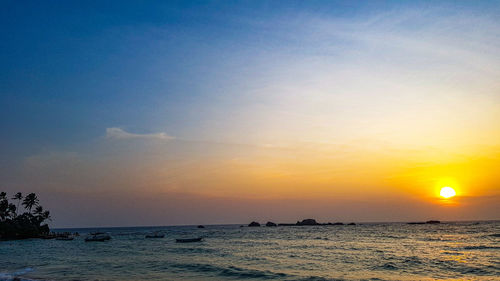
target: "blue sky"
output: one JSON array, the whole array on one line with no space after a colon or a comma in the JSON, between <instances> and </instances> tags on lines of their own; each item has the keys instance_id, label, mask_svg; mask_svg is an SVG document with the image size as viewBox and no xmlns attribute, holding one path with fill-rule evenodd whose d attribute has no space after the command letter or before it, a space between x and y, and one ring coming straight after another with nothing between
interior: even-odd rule
<instances>
[{"instance_id":1,"label":"blue sky","mask_svg":"<svg viewBox=\"0 0 500 281\"><path fill-rule=\"evenodd\" d=\"M172 133L182 133L183 122L190 122L189 106L194 103L209 102L219 95L212 92L227 91L233 78L241 80L247 75L270 68L272 64L262 66L268 54L287 52L299 56L320 49L302 49L301 38L290 38L285 34L280 36L280 31L290 32L290 24L300 25L300 21L312 18L361 19L385 11L408 10L410 5L425 12L432 11L432 2L405 3L380 1L356 3L349 1L299 1L187 2L183 1L163 3L124 1L103 3L90 1L65 3L54 1L29 1L22 3L7 0L2 11L0 57L2 71L0 75L2 98L2 126L8 133L2 139L10 145L32 139L39 145L63 144L101 135L106 127L123 126L143 133L168 130ZM486 16L494 16L498 10L498 2L481 2L479 8L476 3L456 2L440 3L442 11L434 12L432 16L474 11ZM340 39L336 44L349 47L350 42Z\"/></svg>"},{"instance_id":2,"label":"blue sky","mask_svg":"<svg viewBox=\"0 0 500 281\"><path fill-rule=\"evenodd\" d=\"M89 179L101 176L91 166L124 165L111 173L148 173L163 179L166 172L151 167L173 167L182 175L175 185L155 183L155 190L182 192L188 191L202 197L211 192L220 194L229 183L210 172L199 180L214 184L196 189L200 183L186 176L201 167L229 167L242 159L249 167L264 159L261 167L275 168L277 159L299 160L277 151L262 154L253 148L293 149L299 155L319 155L339 151L343 158L349 158L349 146L356 153L367 155L376 150L417 150L430 157L419 161L436 162L436 158L454 162L458 154L473 155L474 148L497 155L498 139L500 54L499 49L500 1L360 1L171 1L160 3L153 1L70 1L4 1L0 13L0 153L0 178L9 189L27 190L42 179L26 176L45 173L49 175L39 189L49 197L63 190L71 194L73 186L95 186L88 188L116 192L120 183L104 176L102 183L93 185ZM244 183L250 178L259 178L257 171L247 167L245 172L236 172L230 184ZM233 196L251 197L248 186ZM142 184L127 186L130 191L140 191ZM82 175L75 175L71 165L82 168ZM329 145L327 153L310 150ZM488 196L495 193L492 186L483 188ZM281 177L295 172L279 170ZM376 189L383 184L377 178Z\"/></svg>"}]
</instances>

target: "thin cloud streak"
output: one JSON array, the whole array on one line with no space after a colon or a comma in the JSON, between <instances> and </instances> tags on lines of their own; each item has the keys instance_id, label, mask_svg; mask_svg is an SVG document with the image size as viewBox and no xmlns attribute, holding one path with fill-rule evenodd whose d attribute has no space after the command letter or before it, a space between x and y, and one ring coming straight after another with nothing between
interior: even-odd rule
<instances>
[{"instance_id":1,"label":"thin cloud streak","mask_svg":"<svg viewBox=\"0 0 500 281\"><path fill-rule=\"evenodd\" d=\"M111 139L152 139L167 140L171 140L175 138L171 136L170 136L163 132L150 134L141 134L131 133L117 127L113 127L111 128L107 128L106 131L106 138Z\"/></svg>"}]
</instances>

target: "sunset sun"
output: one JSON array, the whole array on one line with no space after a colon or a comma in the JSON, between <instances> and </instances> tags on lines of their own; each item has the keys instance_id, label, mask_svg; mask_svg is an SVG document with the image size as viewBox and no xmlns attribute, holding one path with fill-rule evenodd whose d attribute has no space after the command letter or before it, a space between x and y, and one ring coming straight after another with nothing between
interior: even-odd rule
<instances>
[{"instance_id":1,"label":"sunset sun","mask_svg":"<svg viewBox=\"0 0 500 281\"><path fill-rule=\"evenodd\" d=\"M440 196L444 197L445 198L450 198L456 195L456 193L454 189L450 187L443 187L440 192Z\"/></svg>"}]
</instances>

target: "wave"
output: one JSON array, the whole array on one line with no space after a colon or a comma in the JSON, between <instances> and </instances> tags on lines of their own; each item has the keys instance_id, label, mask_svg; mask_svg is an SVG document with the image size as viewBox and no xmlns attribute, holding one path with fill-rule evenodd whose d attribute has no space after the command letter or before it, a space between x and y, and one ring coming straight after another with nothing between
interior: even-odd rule
<instances>
[{"instance_id":1,"label":"wave","mask_svg":"<svg viewBox=\"0 0 500 281\"><path fill-rule=\"evenodd\" d=\"M445 251L441 252L442 254L449 255L463 255L465 254L458 252L454 252Z\"/></svg>"},{"instance_id":2,"label":"wave","mask_svg":"<svg viewBox=\"0 0 500 281\"><path fill-rule=\"evenodd\" d=\"M483 267L465 266L461 266L461 267L456 270L462 274L464 274L481 275L485 276L496 275L495 268L490 266Z\"/></svg>"},{"instance_id":3,"label":"wave","mask_svg":"<svg viewBox=\"0 0 500 281\"><path fill-rule=\"evenodd\" d=\"M386 235L383 236L381 236L381 238L390 239L404 239L408 237L403 236Z\"/></svg>"},{"instance_id":4,"label":"wave","mask_svg":"<svg viewBox=\"0 0 500 281\"><path fill-rule=\"evenodd\" d=\"M449 241L453 241L453 240L438 238L423 238L419 240L424 241L433 242L435 241L439 242L446 241L444 242Z\"/></svg>"},{"instance_id":5,"label":"wave","mask_svg":"<svg viewBox=\"0 0 500 281\"><path fill-rule=\"evenodd\" d=\"M322 277L320 276L314 276L304 277L278 272L274 272L266 270L260 270L237 267L235 266L221 267L208 264L175 264L174 267L191 271L195 271L203 273L213 273L218 276L231 278L232 279L247 279L270 280L285 280L308 281L343 281L344 279Z\"/></svg>"},{"instance_id":6,"label":"wave","mask_svg":"<svg viewBox=\"0 0 500 281\"><path fill-rule=\"evenodd\" d=\"M265 271L261 270L245 269L233 266L229 266L229 267L223 270L222 271L219 275L231 277L246 278L254 278L269 279L282 278L287 277L287 274L283 273L276 273L269 271L265 270Z\"/></svg>"},{"instance_id":7,"label":"wave","mask_svg":"<svg viewBox=\"0 0 500 281\"><path fill-rule=\"evenodd\" d=\"M40 279L29 279L17 277L4 277L2 273L0 273L0 281L44 281Z\"/></svg>"},{"instance_id":8,"label":"wave","mask_svg":"<svg viewBox=\"0 0 500 281\"><path fill-rule=\"evenodd\" d=\"M408 266L409 265L413 266L418 265L424 264L423 263L420 258L419 258L415 256L410 256L412 257L407 257L403 262L404 264Z\"/></svg>"},{"instance_id":9,"label":"wave","mask_svg":"<svg viewBox=\"0 0 500 281\"><path fill-rule=\"evenodd\" d=\"M448 260L435 260L432 265L435 266L441 270L447 270L464 275L485 276L494 276L499 274L497 272L498 268L491 265L483 265L481 266L466 264L452 260L446 259Z\"/></svg>"},{"instance_id":10,"label":"wave","mask_svg":"<svg viewBox=\"0 0 500 281\"><path fill-rule=\"evenodd\" d=\"M380 270L397 270L399 269L395 264L391 262L388 262L380 266L377 266L373 269Z\"/></svg>"},{"instance_id":11,"label":"wave","mask_svg":"<svg viewBox=\"0 0 500 281\"><path fill-rule=\"evenodd\" d=\"M178 247L180 248L169 249L168 251L172 253L181 254L216 254L220 253L220 250L215 249L211 248L205 248L187 247Z\"/></svg>"},{"instance_id":12,"label":"wave","mask_svg":"<svg viewBox=\"0 0 500 281\"><path fill-rule=\"evenodd\" d=\"M329 238L325 237L316 237L313 239L318 240L329 240Z\"/></svg>"},{"instance_id":13,"label":"wave","mask_svg":"<svg viewBox=\"0 0 500 281\"><path fill-rule=\"evenodd\" d=\"M265 270L246 269L234 266L222 267L212 265L208 264L174 264L173 267L184 269L191 271L195 271L205 273L213 273L219 276L237 278L243 278L266 279L275 279L280 278L291 277L284 273L278 273Z\"/></svg>"},{"instance_id":14,"label":"wave","mask_svg":"<svg viewBox=\"0 0 500 281\"><path fill-rule=\"evenodd\" d=\"M321 277L317 276L312 276L304 278L300 279L297 279L297 281L344 281L344 279L330 278Z\"/></svg>"},{"instance_id":15,"label":"wave","mask_svg":"<svg viewBox=\"0 0 500 281\"><path fill-rule=\"evenodd\" d=\"M12 280L21 281L32 281L32 279L27 279L19 277L30 272L34 271L34 269L30 267L25 268L11 273L4 273L6 272L0 273L0 280L5 281L14 281Z\"/></svg>"},{"instance_id":16,"label":"wave","mask_svg":"<svg viewBox=\"0 0 500 281\"><path fill-rule=\"evenodd\" d=\"M478 246L467 246L463 247L463 249L468 250L474 250L491 249L500 249L500 247L498 246L490 246L480 245Z\"/></svg>"}]
</instances>

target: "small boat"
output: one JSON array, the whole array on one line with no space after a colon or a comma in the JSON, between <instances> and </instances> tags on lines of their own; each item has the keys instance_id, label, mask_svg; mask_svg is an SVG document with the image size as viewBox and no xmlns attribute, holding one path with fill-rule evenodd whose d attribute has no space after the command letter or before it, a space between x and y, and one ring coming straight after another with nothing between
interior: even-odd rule
<instances>
[{"instance_id":1,"label":"small boat","mask_svg":"<svg viewBox=\"0 0 500 281\"><path fill-rule=\"evenodd\" d=\"M199 238L190 238L180 239L176 239L176 242L179 243L185 243L200 242L202 241L202 237L197 237Z\"/></svg>"},{"instance_id":2,"label":"small boat","mask_svg":"<svg viewBox=\"0 0 500 281\"><path fill-rule=\"evenodd\" d=\"M74 237L70 236L58 236L60 237L56 237L55 240L68 241L74 240Z\"/></svg>"},{"instance_id":3,"label":"small boat","mask_svg":"<svg viewBox=\"0 0 500 281\"><path fill-rule=\"evenodd\" d=\"M97 241L101 242L103 241L110 240L111 238L111 236L105 233L100 232L96 232L94 233L90 233L90 235L85 238L85 241L88 242Z\"/></svg>"},{"instance_id":4,"label":"small boat","mask_svg":"<svg viewBox=\"0 0 500 281\"><path fill-rule=\"evenodd\" d=\"M148 234L144 237L147 238L164 238L165 234L159 233L160 232L155 232L151 234Z\"/></svg>"}]
</instances>

